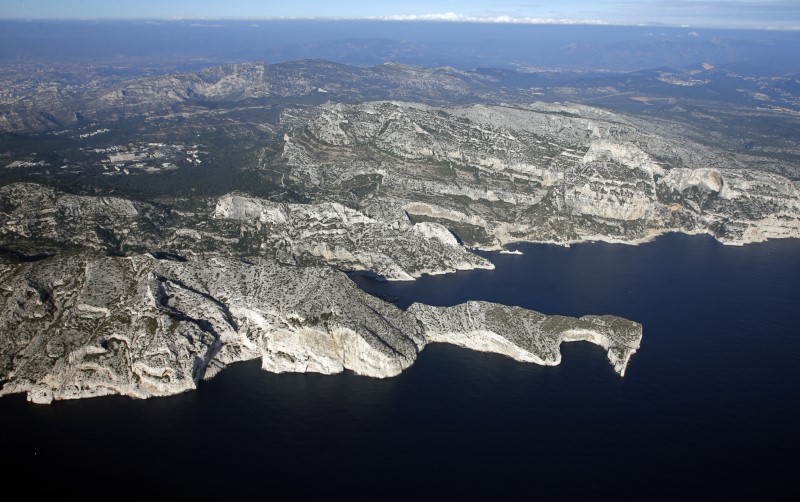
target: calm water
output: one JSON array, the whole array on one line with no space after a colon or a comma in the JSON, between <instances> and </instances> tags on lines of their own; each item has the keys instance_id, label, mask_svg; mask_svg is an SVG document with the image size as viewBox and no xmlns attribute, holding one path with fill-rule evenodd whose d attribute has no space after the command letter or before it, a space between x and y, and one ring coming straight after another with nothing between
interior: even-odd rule
<instances>
[{"instance_id":1,"label":"calm water","mask_svg":"<svg viewBox=\"0 0 800 502\"><path fill-rule=\"evenodd\" d=\"M640 247L594 244L565 247L522 245L523 256L490 254L498 269L424 278L414 283L383 284L356 277L361 286L405 305L414 300L446 305L479 298L561 314L615 313L644 323L644 339L623 380L614 374L601 349L584 342L564 345L562 366L545 368L442 345L429 346L409 371L394 379L376 380L356 376L276 375L260 372L258 361L235 365L191 394L145 401L109 397L34 407L18 396L0 399L3 457L16 464L2 474L7 481L34 476L40 481L24 487L93 491L104 487L116 496L165 496L252 495L267 498L366 496L376 499L429 496L578 496L631 498L722 497L788 498L799 495L795 480L800 442L800 241L791 239L737 248L720 246L710 238L670 235Z\"/></svg>"}]
</instances>

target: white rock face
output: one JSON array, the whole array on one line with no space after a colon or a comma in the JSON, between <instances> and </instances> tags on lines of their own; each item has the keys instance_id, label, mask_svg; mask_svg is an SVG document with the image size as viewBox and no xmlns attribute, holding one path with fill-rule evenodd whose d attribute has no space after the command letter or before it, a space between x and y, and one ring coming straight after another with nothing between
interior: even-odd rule
<instances>
[{"instance_id":1,"label":"white rock face","mask_svg":"<svg viewBox=\"0 0 800 502\"><path fill-rule=\"evenodd\" d=\"M436 223L424 222L413 225L378 221L359 212L336 203L308 204L280 204L239 194L229 194L218 200L213 213L215 218L236 220L244 224L243 231L251 233L261 241L260 248L288 263L301 264L326 264L353 271L369 271L388 280L411 280L425 273L434 274L479 268L493 269L490 262L466 250L444 226Z\"/></svg>"},{"instance_id":2,"label":"white rock face","mask_svg":"<svg viewBox=\"0 0 800 502\"><path fill-rule=\"evenodd\" d=\"M681 192L692 187L697 187L710 192L718 193L722 190L723 184L722 174L717 169L695 169L675 168L668 172L663 181L667 185Z\"/></svg>"},{"instance_id":3,"label":"white rock face","mask_svg":"<svg viewBox=\"0 0 800 502\"><path fill-rule=\"evenodd\" d=\"M265 204L261 201L243 196L231 194L222 198L217 202L214 213L214 218L222 218L249 221L256 221L260 223L281 224L285 224L287 221L285 213L279 205Z\"/></svg>"},{"instance_id":4,"label":"white rock face","mask_svg":"<svg viewBox=\"0 0 800 502\"><path fill-rule=\"evenodd\" d=\"M416 304L412 305L409 310L425 327L425 336L429 342L448 343L479 351L498 353L520 361L548 365L558 365L562 359L559 349L562 342L579 341L588 341L606 349L609 360L616 371L623 377L629 360L639 347L642 332L640 324L612 316L585 316L577 319L559 316L550 316L516 307L510 307L484 302L468 302L463 304L447 308Z\"/></svg>"},{"instance_id":5,"label":"white rock face","mask_svg":"<svg viewBox=\"0 0 800 502\"><path fill-rule=\"evenodd\" d=\"M395 307L361 292L345 275L327 268L285 267L261 260L252 265L219 257L197 262L160 261L146 255L129 258L100 258L85 254L5 267L1 279L13 289L3 293L0 314L0 355L10 363L0 377L6 382L0 393L28 392L31 401L42 402L110 394L121 394L139 398L174 394L195 388L197 381L210 377L230 363L262 357L264 368L276 371L317 371L328 374L346 369L374 377L394 376L412 363L425 341L413 319Z\"/></svg>"},{"instance_id":6,"label":"white rock face","mask_svg":"<svg viewBox=\"0 0 800 502\"><path fill-rule=\"evenodd\" d=\"M656 217L656 205L655 194L641 192L626 184L620 184L612 187L608 187L608 182L594 179L583 185L570 187L564 192L564 203L571 213L580 216L588 216L624 222L651 219Z\"/></svg>"},{"instance_id":7,"label":"white rock face","mask_svg":"<svg viewBox=\"0 0 800 502\"><path fill-rule=\"evenodd\" d=\"M521 362L526 362L544 365L553 365L554 363L547 361L528 351L517 346L502 336L492 331L478 329L467 331L433 331L427 332L428 340L433 343L445 343L458 346L477 351L495 353L506 356Z\"/></svg>"},{"instance_id":8,"label":"white rock face","mask_svg":"<svg viewBox=\"0 0 800 502\"><path fill-rule=\"evenodd\" d=\"M728 155L689 141L677 142L642 129L642 121L585 106L541 105L522 107L476 105L464 108L419 107L391 101L352 105L325 105L287 134L282 155L292 169L291 177L308 186L346 185L357 176L380 176L380 195L363 206L369 211L380 206L402 207L414 222L437 222L452 230L466 246L497 250L507 243L523 241L566 244L594 240L637 244L667 232L706 233L725 243L740 244L776 237L800 237L800 193L795 184L780 176L744 168ZM391 162L374 161L391 157ZM322 176L318 166L326 166Z\"/></svg>"},{"instance_id":9,"label":"white rock face","mask_svg":"<svg viewBox=\"0 0 800 502\"><path fill-rule=\"evenodd\" d=\"M459 243L455 237L447 228L440 224L428 222L421 222L416 224L412 227L412 231L417 232L427 239L435 239L450 247L457 248L459 247Z\"/></svg>"},{"instance_id":10,"label":"white rock face","mask_svg":"<svg viewBox=\"0 0 800 502\"><path fill-rule=\"evenodd\" d=\"M148 255L120 258L80 253L36 262L0 265L0 280L9 287L0 291L0 351L2 388L0 395L26 392L30 401L38 403L115 394L139 398L170 395L194 389L200 379L210 378L233 362L260 358L266 371L337 373L346 370L375 378L393 377L409 367L428 342L446 342L477 350L496 352L521 361L552 365L560 362L559 343L584 338L609 348L609 359L621 375L641 339L641 325L615 317L566 318L476 301L446 309L416 304L406 312L359 290L344 274L325 267L288 267L259 259L252 263L221 257L182 262L155 259Z\"/></svg>"},{"instance_id":11,"label":"white rock face","mask_svg":"<svg viewBox=\"0 0 800 502\"><path fill-rule=\"evenodd\" d=\"M650 176L664 174L664 168L655 162L651 157L635 144L629 143L621 143L604 140L597 140L590 143L589 148L581 161L585 164L590 164L607 160L618 163L629 168L642 170Z\"/></svg>"},{"instance_id":12,"label":"white rock face","mask_svg":"<svg viewBox=\"0 0 800 502\"><path fill-rule=\"evenodd\" d=\"M263 338L262 351L262 369L276 373L291 372L311 372L327 374L339 373L347 369L362 375L379 378L396 376L412 363L413 359L397 358L379 351L366 342L361 335L348 329L341 329L328 332L316 329L301 329L292 331L287 330L274 332L268 337Z\"/></svg>"}]
</instances>

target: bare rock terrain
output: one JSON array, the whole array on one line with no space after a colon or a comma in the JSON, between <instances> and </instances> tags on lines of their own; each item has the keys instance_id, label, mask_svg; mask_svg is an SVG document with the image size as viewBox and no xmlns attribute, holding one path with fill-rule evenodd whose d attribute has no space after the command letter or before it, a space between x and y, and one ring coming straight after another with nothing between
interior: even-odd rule
<instances>
[{"instance_id":1,"label":"bare rock terrain","mask_svg":"<svg viewBox=\"0 0 800 502\"><path fill-rule=\"evenodd\" d=\"M0 187L0 395L25 392L34 403L113 394L142 398L186 392L234 362L260 358L266 371L336 373L347 370L377 378L396 376L410 366L428 343L446 343L544 365L559 364L561 343L582 340L602 346L614 370L621 376L641 343L642 325L615 316L564 317L480 301L445 307L415 304L405 310L360 291L345 273L365 273L379 280L411 281L423 275L494 268L479 250L502 250L516 242L568 244L591 241L639 244L668 232L711 235L725 244L740 245L776 238L800 238L800 190L797 183L775 172L794 172L784 155L777 170L765 167L768 157L741 154L682 134L675 125L579 104L530 102L530 94L497 86L490 74L389 64L368 68L305 61L278 65L251 63L128 81L67 93L55 88L0 105L0 131L22 135L99 121L73 141L101 142L122 121L132 118L136 143L79 148L65 139L69 154L100 162L98 177L149 176L145 162L159 162L161 181L176 173L220 175L207 166L241 147L256 152L245 166L224 166L226 176L248 172L265 185L208 190L211 195L156 197L121 195L105 185L55 188L72 167L68 161L58 170L29 152L24 162L6 152L8 171L30 165L36 176L11 178ZM184 169L158 158L163 124L184 124L204 120L215 135L220 122L233 146L221 153L206 145L170 144L170 156L186 158ZM208 129L190 131L192 141Z\"/></svg>"}]
</instances>

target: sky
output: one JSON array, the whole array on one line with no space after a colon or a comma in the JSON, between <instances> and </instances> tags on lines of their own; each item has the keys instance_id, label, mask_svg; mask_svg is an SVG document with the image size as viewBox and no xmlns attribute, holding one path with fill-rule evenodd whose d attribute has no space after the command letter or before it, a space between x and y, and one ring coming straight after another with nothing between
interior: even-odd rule
<instances>
[{"instance_id":1,"label":"sky","mask_svg":"<svg viewBox=\"0 0 800 502\"><path fill-rule=\"evenodd\" d=\"M419 20L461 22L488 22L594 24L660 24L672 26L686 26L732 28L800 29L800 0L543 0L539 1L469 0L280 0L230 0L223 2L216 0L0 0L0 19L233 19L308 18L406 20Z\"/></svg>"}]
</instances>

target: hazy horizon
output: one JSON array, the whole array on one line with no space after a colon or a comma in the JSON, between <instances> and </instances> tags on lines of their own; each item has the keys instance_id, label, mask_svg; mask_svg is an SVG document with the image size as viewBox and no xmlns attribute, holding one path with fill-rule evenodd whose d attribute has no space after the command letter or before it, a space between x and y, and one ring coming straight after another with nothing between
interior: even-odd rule
<instances>
[{"instance_id":1,"label":"hazy horizon","mask_svg":"<svg viewBox=\"0 0 800 502\"><path fill-rule=\"evenodd\" d=\"M180 0L168 3L152 0L105 2L97 0L77 0L65 1L43 0L36 2L7 2L0 6L0 19L7 20L243 20L325 20L418 21L450 23L596 25L685 27L730 29L800 30L800 3L787 0L644 0L637 1L609 0L596 1L577 0L534 2L488 2L477 0L386 1L379 4L358 0L334 4L317 0L283 3L248 0L231 5L214 2Z\"/></svg>"}]
</instances>

